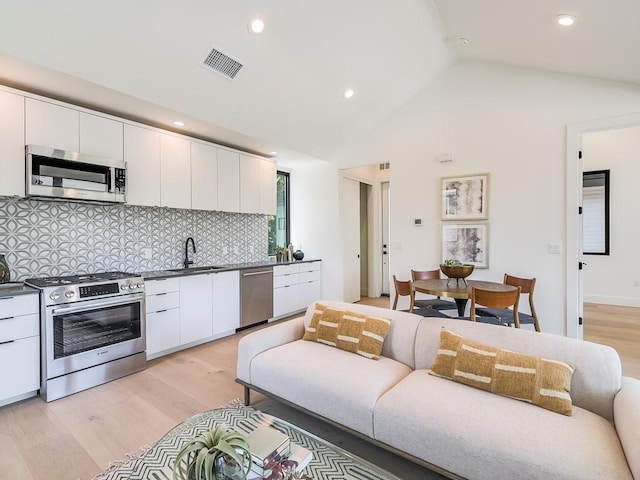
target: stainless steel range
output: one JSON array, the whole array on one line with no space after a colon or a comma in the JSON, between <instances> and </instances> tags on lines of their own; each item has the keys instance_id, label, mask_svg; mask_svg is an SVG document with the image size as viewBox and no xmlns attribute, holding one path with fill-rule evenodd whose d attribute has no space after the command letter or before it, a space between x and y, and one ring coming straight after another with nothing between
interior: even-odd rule
<instances>
[{"instance_id":1,"label":"stainless steel range","mask_svg":"<svg viewBox=\"0 0 640 480\"><path fill-rule=\"evenodd\" d=\"M41 396L48 402L141 370L146 367L145 310L144 282L142 277L122 272L108 272L95 274L61 277L30 278L24 283L40 289L41 310Z\"/></svg>"}]
</instances>

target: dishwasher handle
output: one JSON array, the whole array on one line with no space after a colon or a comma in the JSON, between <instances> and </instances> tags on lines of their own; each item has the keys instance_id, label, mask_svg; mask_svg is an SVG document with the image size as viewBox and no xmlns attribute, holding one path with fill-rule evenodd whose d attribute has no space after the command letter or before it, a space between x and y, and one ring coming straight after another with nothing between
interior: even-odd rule
<instances>
[{"instance_id":1,"label":"dishwasher handle","mask_svg":"<svg viewBox=\"0 0 640 480\"><path fill-rule=\"evenodd\" d=\"M243 277L250 276L261 275L268 274L272 274L272 270L266 270L262 271L259 271L243 273L242 274Z\"/></svg>"}]
</instances>

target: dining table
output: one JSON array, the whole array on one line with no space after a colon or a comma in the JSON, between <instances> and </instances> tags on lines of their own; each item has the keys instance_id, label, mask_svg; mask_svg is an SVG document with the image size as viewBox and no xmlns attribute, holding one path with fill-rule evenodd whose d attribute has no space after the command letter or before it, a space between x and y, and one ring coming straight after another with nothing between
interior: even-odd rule
<instances>
[{"instance_id":1,"label":"dining table","mask_svg":"<svg viewBox=\"0 0 640 480\"><path fill-rule=\"evenodd\" d=\"M412 282L412 293L414 297L416 292L434 295L440 297L452 298L455 302L459 317L464 316L466 305L472 294L472 288L475 287L480 289L504 292L516 289L516 287L496 282L476 280L436 279L428 279L426 280L417 280ZM412 297L411 306L413 306L414 300Z\"/></svg>"}]
</instances>

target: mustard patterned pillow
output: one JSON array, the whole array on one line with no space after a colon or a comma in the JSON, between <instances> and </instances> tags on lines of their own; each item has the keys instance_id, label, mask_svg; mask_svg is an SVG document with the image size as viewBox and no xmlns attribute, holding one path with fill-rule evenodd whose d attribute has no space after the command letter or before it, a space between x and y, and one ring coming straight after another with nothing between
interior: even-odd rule
<instances>
[{"instance_id":1,"label":"mustard patterned pillow","mask_svg":"<svg viewBox=\"0 0 640 480\"><path fill-rule=\"evenodd\" d=\"M573 364L505 350L473 341L442 328L440 344L436 359L431 368L430 373L461 383L526 402L566 415L572 415L572 406L570 391L571 378L575 368Z\"/></svg>"},{"instance_id":2,"label":"mustard patterned pillow","mask_svg":"<svg viewBox=\"0 0 640 480\"><path fill-rule=\"evenodd\" d=\"M383 344L391 324L390 319L370 317L359 313L333 309L322 304L316 304L313 316L302 339L329 345L373 359L378 359L381 353Z\"/></svg>"}]
</instances>

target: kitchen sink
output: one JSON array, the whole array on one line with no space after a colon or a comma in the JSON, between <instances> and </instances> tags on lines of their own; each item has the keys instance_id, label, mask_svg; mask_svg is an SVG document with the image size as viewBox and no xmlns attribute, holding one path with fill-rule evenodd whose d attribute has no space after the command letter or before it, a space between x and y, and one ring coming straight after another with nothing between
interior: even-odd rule
<instances>
[{"instance_id":1,"label":"kitchen sink","mask_svg":"<svg viewBox=\"0 0 640 480\"><path fill-rule=\"evenodd\" d=\"M211 271L224 268L226 267L218 266L202 266L200 267L193 267L173 269L169 269L168 271L173 272L194 272Z\"/></svg>"}]
</instances>

